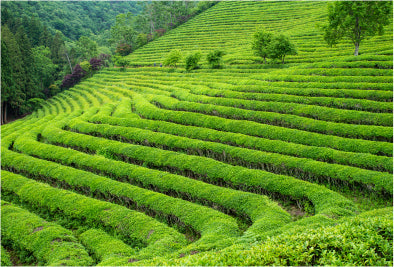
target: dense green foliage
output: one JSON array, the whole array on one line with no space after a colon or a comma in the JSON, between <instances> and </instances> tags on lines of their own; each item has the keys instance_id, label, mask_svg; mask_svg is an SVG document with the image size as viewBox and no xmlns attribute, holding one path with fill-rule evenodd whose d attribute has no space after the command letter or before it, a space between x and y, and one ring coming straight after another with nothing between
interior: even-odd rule
<instances>
[{"instance_id":1,"label":"dense green foliage","mask_svg":"<svg viewBox=\"0 0 394 267\"><path fill-rule=\"evenodd\" d=\"M115 18L119 13L131 12L137 15L141 9L137 2L55 2L33 2L8 1L2 3L2 20L6 20L5 16L17 17L26 19L33 18L35 23L31 25L31 32L39 35L39 28L35 29L33 27L37 27L39 20L47 30L53 34L57 31L61 32L70 40L77 40L82 36L88 36L100 34L109 29L114 24ZM34 37L30 33L29 36Z\"/></svg>"},{"instance_id":2,"label":"dense green foliage","mask_svg":"<svg viewBox=\"0 0 394 267\"><path fill-rule=\"evenodd\" d=\"M393 265L393 138L393 78L392 33L387 25L385 34L363 41L363 54L357 57L351 55L354 47L344 41L333 47L326 47L323 33L315 26L325 20L328 2L222 1L176 28L158 32L153 42L149 37L150 30L174 16L171 7L197 7L201 4L182 2L144 3L142 11L158 15L158 10L166 15L154 22L145 12L146 30L135 27L142 17L129 15L118 16L113 45L126 44L133 52L125 57L113 56L116 67L102 68L111 65L107 57L90 59L101 47L93 38L80 37L74 44L65 43L66 50L44 45L21 46L15 46L17 38L26 40L22 30L14 33L7 24L3 29L2 50L14 52L1 56L8 65L3 69L2 83L11 86L3 89L8 103L32 93L25 89L33 80L26 76L21 80L16 79L25 65L12 63L12 57L24 57L38 61L43 77L49 77L53 67L46 58L56 66L78 51L80 60L63 82L62 91L53 83L49 85L57 94L45 101L36 97L27 100L34 113L1 127L2 265L174 266L210 265L215 266L270 265L315 266L320 265L389 266ZM297 47L297 54L266 54L270 64L260 64L265 59L250 45L256 33L256 27L272 34L270 44L282 33ZM172 62L181 68L158 67L171 53L184 55L186 59ZM214 51L220 51L220 69L210 65L206 56ZM52 38L61 45L63 37L59 34ZM26 91L13 91L12 86L19 86ZM279 64L286 56L285 64Z\"/></svg>"},{"instance_id":3,"label":"dense green foliage","mask_svg":"<svg viewBox=\"0 0 394 267\"><path fill-rule=\"evenodd\" d=\"M359 47L362 40L377 34L382 35L385 26L389 24L393 8L392 2L388 1L384 1L380 2L376 1L353 1L355 2L347 1L339 1L329 6L328 13L328 25L324 26L325 33L324 38L329 45L337 44L339 40L345 37L353 43L355 47L354 55L359 56Z\"/></svg>"}]
</instances>

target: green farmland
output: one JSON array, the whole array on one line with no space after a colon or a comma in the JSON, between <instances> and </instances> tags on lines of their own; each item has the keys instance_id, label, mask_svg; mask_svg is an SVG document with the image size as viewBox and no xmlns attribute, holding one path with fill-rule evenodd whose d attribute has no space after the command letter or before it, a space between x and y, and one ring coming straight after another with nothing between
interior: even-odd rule
<instances>
[{"instance_id":1,"label":"green farmland","mask_svg":"<svg viewBox=\"0 0 394 267\"><path fill-rule=\"evenodd\" d=\"M345 41L329 48L318 25L326 23L327 3L306 1L284 2L223 1L127 56L129 68L106 68L50 99L32 114L1 127L1 265L67 265L71 266L178 265L276 265L309 266L316 265L393 266L393 24L385 26L385 34L362 41L359 56L353 56L354 45ZM278 62L259 63L251 48L251 38L259 25L268 31L284 33L295 43L298 54L286 56L285 65ZM196 51L202 54L199 70L185 71L184 62L175 67L158 67L172 49L180 49L184 56ZM214 49L225 51L222 69L210 69L205 56Z\"/></svg>"}]
</instances>

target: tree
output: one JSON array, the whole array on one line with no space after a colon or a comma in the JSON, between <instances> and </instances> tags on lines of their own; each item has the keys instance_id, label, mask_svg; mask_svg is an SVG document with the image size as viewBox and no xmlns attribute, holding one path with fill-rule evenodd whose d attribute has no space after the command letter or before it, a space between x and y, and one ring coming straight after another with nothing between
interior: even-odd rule
<instances>
[{"instance_id":1,"label":"tree","mask_svg":"<svg viewBox=\"0 0 394 267\"><path fill-rule=\"evenodd\" d=\"M182 54L180 50L178 49L174 49L169 52L165 58L163 64L166 66L175 66L176 68L176 63L177 63L181 60L182 56Z\"/></svg>"},{"instance_id":2,"label":"tree","mask_svg":"<svg viewBox=\"0 0 394 267\"><path fill-rule=\"evenodd\" d=\"M127 44L132 46L134 44L137 33L134 28L134 18L132 14L133 13L128 12L127 14L120 14L116 16L116 19L115 24L111 29L110 31L111 35L111 43L115 43L117 44L122 43Z\"/></svg>"},{"instance_id":3,"label":"tree","mask_svg":"<svg viewBox=\"0 0 394 267\"><path fill-rule=\"evenodd\" d=\"M274 36L268 46L268 57L274 59L281 59L281 60L284 65L284 60L286 55L296 55L297 53L294 44L290 41L289 37L282 34L281 34L277 36Z\"/></svg>"},{"instance_id":4,"label":"tree","mask_svg":"<svg viewBox=\"0 0 394 267\"><path fill-rule=\"evenodd\" d=\"M98 56L98 47L96 42L92 40L85 36L81 36L77 42L76 43L76 52L80 60L88 60L91 58Z\"/></svg>"},{"instance_id":5,"label":"tree","mask_svg":"<svg viewBox=\"0 0 394 267\"><path fill-rule=\"evenodd\" d=\"M115 58L115 65L118 66L122 67L122 70L125 70L128 65L130 64L129 60L125 59L127 58L121 57L119 57L119 56Z\"/></svg>"},{"instance_id":6,"label":"tree","mask_svg":"<svg viewBox=\"0 0 394 267\"><path fill-rule=\"evenodd\" d=\"M50 59L50 55L51 53L49 47L40 46L32 49L36 70L36 75L41 78L39 80L41 89L43 92L45 88L47 88L54 82L57 65L53 64L52 60Z\"/></svg>"},{"instance_id":7,"label":"tree","mask_svg":"<svg viewBox=\"0 0 394 267\"><path fill-rule=\"evenodd\" d=\"M22 114L24 111L23 109L26 98L24 91L26 82L25 77L25 70L22 63L22 58L18 43L7 25L1 26L1 41L2 45L1 58L1 79L2 83L1 88L2 119L3 123L7 121L7 116L9 108L18 114Z\"/></svg>"},{"instance_id":8,"label":"tree","mask_svg":"<svg viewBox=\"0 0 394 267\"><path fill-rule=\"evenodd\" d=\"M222 57L225 53L224 52L219 50L215 50L208 53L207 58L208 63L212 69L218 69L222 67Z\"/></svg>"},{"instance_id":9,"label":"tree","mask_svg":"<svg viewBox=\"0 0 394 267\"><path fill-rule=\"evenodd\" d=\"M343 37L350 39L355 47L354 55L357 56L359 53L359 48L361 41L376 34L380 35L383 34L383 27L389 24L392 10L392 1L344 1L342 2L336 2L328 6L328 25L323 26L324 34L324 40L331 46L336 45Z\"/></svg>"},{"instance_id":10,"label":"tree","mask_svg":"<svg viewBox=\"0 0 394 267\"><path fill-rule=\"evenodd\" d=\"M253 49L255 55L258 56L262 57L264 61L265 64L266 62L266 57L268 57L268 48L272 38L272 34L263 30L264 29L260 29L254 33L253 37L252 46L252 51Z\"/></svg>"},{"instance_id":11,"label":"tree","mask_svg":"<svg viewBox=\"0 0 394 267\"><path fill-rule=\"evenodd\" d=\"M136 43L136 45L138 48L143 46L148 43L148 38L147 34L141 33L137 36Z\"/></svg>"},{"instance_id":12,"label":"tree","mask_svg":"<svg viewBox=\"0 0 394 267\"><path fill-rule=\"evenodd\" d=\"M121 55L121 56L125 56L129 55L132 51L132 49L131 45L124 43L119 43L116 48L115 53Z\"/></svg>"},{"instance_id":13,"label":"tree","mask_svg":"<svg viewBox=\"0 0 394 267\"><path fill-rule=\"evenodd\" d=\"M196 53L191 54L187 56L185 61L186 65L186 70L192 70L198 68L198 63L201 57L201 53L200 52L196 52Z\"/></svg>"}]
</instances>

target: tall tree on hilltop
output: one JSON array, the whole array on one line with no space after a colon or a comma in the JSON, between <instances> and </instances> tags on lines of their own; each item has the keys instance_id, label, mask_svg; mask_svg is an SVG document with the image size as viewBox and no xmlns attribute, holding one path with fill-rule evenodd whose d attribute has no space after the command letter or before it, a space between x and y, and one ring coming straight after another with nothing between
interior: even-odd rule
<instances>
[{"instance_id":1,"label":"tall tree on hilltop","mask_svg":"<svg viewBox=\"0 0 394 267\"><path fill-rule=\"evenodd\" d=\"M63 41L61 32L57 31L52 41L51 48L50 46L51 54L51 59L52 59L54 64L59 64L63 63L63 60L61 52L61 48L64 44L64 41Z\"/></svg>"},{"instance_id":2,"label":"tall tree on hilltop","mask_svg":"<svg viewBox=\"0 0 394 267\"><path fill-rule=\"evenodd\" d=\"M354 55L357 56L359 53L359 48L361 41L369 37L379 34L379 35L383 34L383 27L390 23L390 15L393 7L391 1L386 2L384 1L344 1L340 2L336 2L328 6L328 24L323 27L324 31L324 40L331 46L337 44L343 37L350 39L355 47Z\"/></svg>"}]
</instances>

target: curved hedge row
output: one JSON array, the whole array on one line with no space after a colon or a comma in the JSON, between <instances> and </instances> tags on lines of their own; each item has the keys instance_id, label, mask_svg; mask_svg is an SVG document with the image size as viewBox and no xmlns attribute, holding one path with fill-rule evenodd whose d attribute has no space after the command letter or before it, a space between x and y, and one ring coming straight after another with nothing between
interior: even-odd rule
<instances>
[{"instance_id":1,"label":"curved hedge row","mask_svg":"<svg viewBox=\"0 0 394 267\"><path fill-rule=\"evenodd\" d=\"M63 131L59 129L52 129L46 128L41 134L50 142L88 149L92 151L98 151L103 148L113 155L122 155L136 160L145 162L151 166L162 167L170 166L181 171L190 171L199 176L195 178L202 177L212 183L224 183L234 187L246 190L266 191L279 194L297 199L307 198L313 203L316 213L341 214L348 214L353 207L347 199L340 197L340 195L321 186L313 184L287 176L273 174L258 170L252 170L237 166L233 166L207 158L186 155L179 153L168 151L163 151L158 149L128 144L124 144L114 141ZM379 185L376 186L381 188L381 186L390 190L387 185ZM337 209L342 211L337 213Z\"/></svg>"},{"instance_id":2,"label":"curved hedge row","mask_svg":"<svg viewBox=\"0 0 394 267\"><path fill-rule=\"evenodd\" d=\"M179 136L187 137L193 139L218 143L275 153L292 156L299 158L308 158L323 162L339 164L380 171L392 172L393 168L392 157L378 156L367 153L361 153L345 152L325 147L309 146L281 141L254 137L236 133L226 132L205 128L193 126L187 126L168 122L143 119L123 119L98 115L87 118L88 121L97 124L104 124L117 126L137 128ZM104 134L108 131L101 131L100 134ZM81 128L75 128L82 131Z\"/></svg>"},{"instance_id":3,"label":"curved hedge row","mask_svg":"<svg viewBox=\"0 0 394 267\"><path fill-rule=\"evenodd\" d=\"M8 202L1 200L1 221L2 243L10 242L15 249L20 250L26 250L32 253L37 260L37 265L62 266L60 265L75 266L81 266L92 265L93 261L88 254L85 249L74 236L72 232L54 223L48 222L38 216ZM14 180L18 181L18 176L5 171L1 171L2 177L2 186L4 181Z\"/></svg>"},{"instance_id":4,"label":"curved hedge row","mask_svg":"<svg viewBox=\"0 0 394 267\"><path fill-rule=\"evenodd\" d=\"M7 160L2 165L23 172L31 173L36 176L41 177L49 181L54 180L55 185L65 183L65 186L73 188L79 192L97 197L104 196L108 197L100 197L106 200L111 200L123 205L129 204L131 208L135 208L158 217L164 217L170 223L177 224L182 228L189 229L196 232L202 239L206 239L213 235L223 239L240 235L236 221L228 216L211 209L185 201L125 183L121 183L113 180L84 171L61 165L43 160L16 154L11 156L9 153ZM96 163L102 159L90 156L83 157L83 153L77 152L67 149L40 143L26 138L21 138L15 141L15 149L46 159L59 160L64 158L73 159L72 165L76 165L78 161L90 160ZM112 166L118 167L115 161Z\"/></svg>"},{"instance_id":5,"label":"curved hedge row","mask_svg":"<svg viewBox=\"0 0 394 267\"><path fill-rule=\"evenodd\" d=\"M128 80L122 83L133 85L133 91L140 87L142 92L147 92L155 94L162 94L174 97L179 100L207 104L213 104L216 106L224 106L251 110L273 112L283 114L290 114L319 120L343 123L372 125L391 126L393 119L392 113L373 113L361 111L336 109L314 105L309 105L293 103L266 101L263 102L255 100L242 99L244 94L230 91L230 95L238 98L225 98L221 91L215 93L215 90L205 90L201 91L194 87L192 90L186 90L179 87L163 85L155 83L144 83L140 80L132 81ZM208 92L216 97L203 96L201 92ZM166 93L171 91L171 96ZM155 88L160 90L151 90ZM390 93L390 98L393 96Z\"/></svg>"},{"instance_id":6,"label":"curved hedge row","mask_svg":"<svg viewBox=\"0 0 394 267\"><path fill-rule=\"evenodd\" d=\"M135 144L147 145L168 150L179 151L189 154L209 157L236 165L265 170L276 173L294 176L306 180L319 180L323 183L327 180L332 179L335 185L335 180L364 184L366 188L376 184L386 184L389 186L392 179L392 175L374 171L364 170L347 166L325 163L312 160L293 157L277 154L269 153L241 148L235 148L231 146L169 135L136 128L126 127L119 127L97 124L89 124L77 119L68 124L71 128L79 132L107 138L126 140Z\"/></svg>"},{"instance_id":7,"label":"curved hedge row","mask_svg":"<svg viewBox=\"0 0 394 267\"><path fill-rule=\"evenodd\" d=\"M27 138L20 138L15 143L15 148L24 152L48 159L62 162L63 164L86 168L92 171L97 170L113 177L135 183L151 189L152 186L165 193L171 193L176 196L199 202L206 203L233 214L240 216L249 216L253 223L248 231L268 231L289 222L289 215L267 198L251 194L218 187L185 178L181 176L165 174L165 173L123 163L100 157L96 157L68 149L42 144ZM135 202L137 206L141 206L165 215L175 215L185 227L191 227L201 234L200 244L210 238L219 236L230 237L237 235L237 227L233 220L215 211L180 200L114 181L88 173L52 163L45 163L44 161L17 154L12 157L8 154L8 159L4 161L3 166L21 171L30 171L35 170L45 177L52 177L65 182L69 185L87 188L94 186L95 190L90 188L89 192L99 191L105 193L111 194L113 198L120 197L126 197ZM50 170L61 168L62 174ZM80 176L85 178L75 179Z\"/></svg>"},{"instance_id":8,"label":"curved hedge row","mask_svg":"<svg viewBox=\"0 0 394 267\"><path fill-rule=\"evenodd\" d=\"M180 101L173 98L159 95L144 94L150 101L156 103L162 108L170 110L191 112L222 117L237 120L245 120L257 122L273 127L283 127L305 131L337 136L342 137L391 142L393 138L393 131L392 127L377 126L369 125L358 125L323 121L291 115L259 111L247 110L210 104L204 104Z\"/></svg>"},{"instance_id":9,"label":"curved hedge row","mask_svg":"<svg viewBox=\"0 0 394 267\"><path fill-rule=\"evenodd\" d=\"M8 172L2 171L2 195L12 194L16 196L22 201L32 206L43 208L48 210L53 215L59 212L68 217L79 220L92 227L103 227L108 231L115 233L129 244L141 247L149 245L147 248L152 252L164 254L180 248L187 243L184 236L173 229L139 212L133 211L121 206L98 200L83 196L72 192L51 187L51 186L17 175ZM6 152L2 150L2 159L6 155L8 159L12 153L18 154L14 152ZM2 166L5 167L2 161Z\"/></svg>"},{"instance_id":10,"label":"curved hedge row","mask_svg":"<svg viewBox=\"0 0 394 267\"><path fill-rule=\"evenodd\" d=\"M190 112L186 112L172 111L160 109L150 103L140 95L132 92L133 106L136 113L145 118L172 122L189 125L204 127L228 132L239 133L271 139L273 139L307 145L333 148L339 150L353 152L369 153L379 155L392 155L392 144L387 142L381 142L346 138L302 131L298 130L259 124L259 123L248 121L239 121L201 114L197 114Z\"/></svg>"},{"instance_id":11,"label":"curved hedge row","mask_svg":"<svg viewBox=\"0 0 394 267\"><path fill-rule=\"evenodd\" d=\"M94 256L97 261L109 260L113 260L116 258L131 256L136 254L135 250L120 240L109 235L105 232L99 229L92 228L86 231L79 235L81 242L90 252Z\"/></svg>"}]
</instances>

